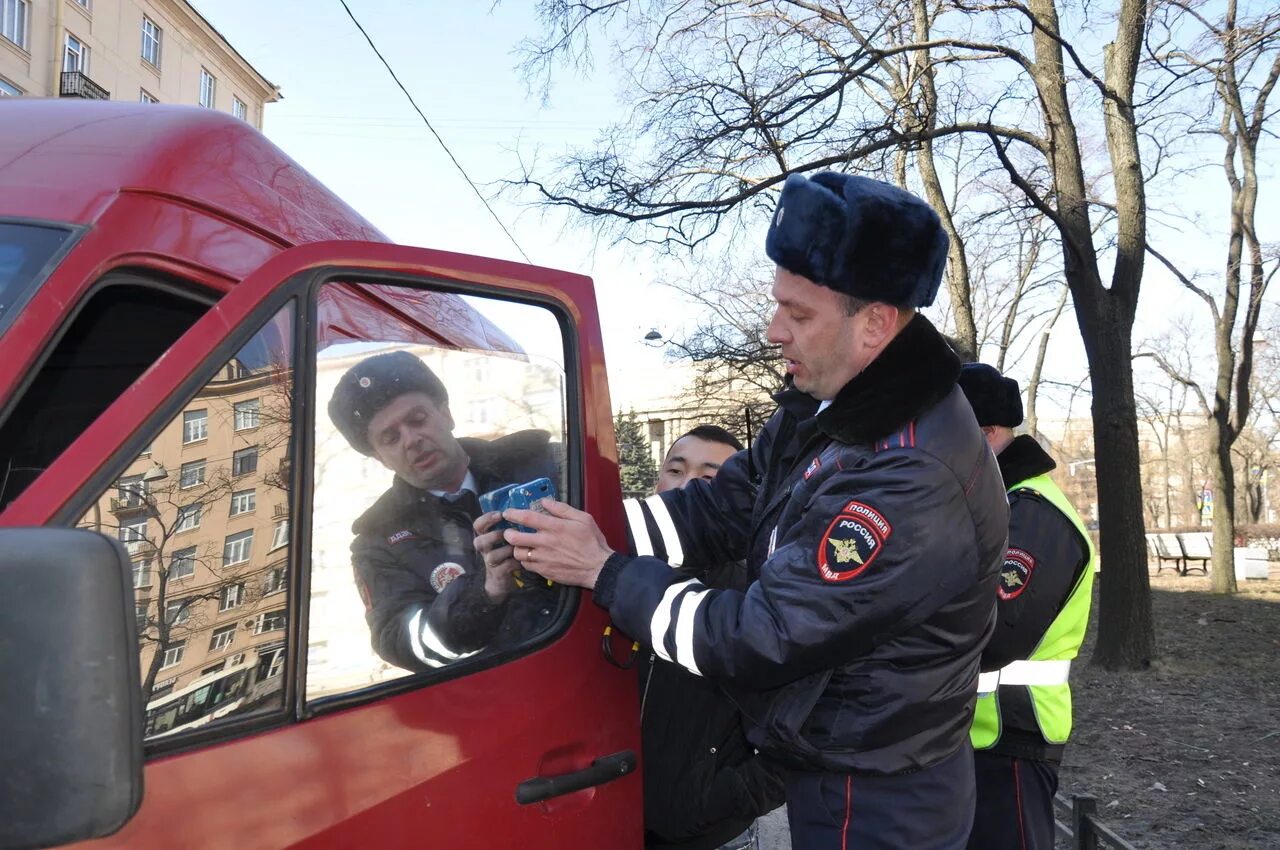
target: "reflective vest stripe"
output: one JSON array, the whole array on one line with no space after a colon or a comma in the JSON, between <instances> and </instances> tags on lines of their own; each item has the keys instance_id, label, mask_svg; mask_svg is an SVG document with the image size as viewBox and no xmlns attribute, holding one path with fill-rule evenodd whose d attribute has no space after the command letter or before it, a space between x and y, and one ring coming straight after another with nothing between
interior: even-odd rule
<instances>
[{"instance_id":1,"label":"reflective vest stripe","mask_svg":"<svg viewBox=\"0 0 1280 850\"><path fill-rule=\"evenodd\" d=\"M645 503L650 510L657 526L667 553L669 565L673 568L679 568L683 562L683 551L675 525L669 512L660 495L656 494L645 499Z\"/></svg>"},{"instance_id":2,"label":"reflective vest stripe","mask_svg":"<svg viewBox=\"0 0 1280 850\"><path fill-rule=\"evenodd\" d=\"M999 670L981 674L978 681L978 690L980 694L995 691L999 685L1059 685L1068 683L1071 662L1068 658L1060 660L1030 660L1014 661Z\"/></svg>"},{"instance_id":3,"label":"reflective vest stripe","mask_svg":"<svg viewBox=\"0 0 1280 850\"><path fill-rule=\"evenodd\" d=\"M626 517L631 533L636 554L645 557L652 556L654 552L645 520L643 509L639 500L633 499L624 499L623 504Z\"/></svg>"}]
</instances>

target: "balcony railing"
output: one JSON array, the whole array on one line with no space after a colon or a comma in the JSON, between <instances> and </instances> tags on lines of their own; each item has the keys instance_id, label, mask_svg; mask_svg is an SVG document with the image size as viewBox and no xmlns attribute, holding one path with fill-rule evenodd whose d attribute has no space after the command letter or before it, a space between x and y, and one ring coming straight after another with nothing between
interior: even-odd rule
<instances>
[{"instance_id":1,"label":"balcony railing","mask_svg":"<svg viewBox=\"0 0 1280 850\"><path fill-rule=\"evenodd\" d=\"M110 497L110 510L116 514L124 514L138 511L146 509L148 506L147 500L140 494L130 493L124 496Z\"/></svg>"},{"instance_id":2,"label":"balcony railing","mask_svg":"<svg viewBox=\"0 0 1280 850\"><path fill-rule=\"evenodd\" d=\"M60 97L73 97L106 100L110 98L110 93L82 72L78 71L65 71L61 73L60 91Z\"/></svg>"}]
</instances>

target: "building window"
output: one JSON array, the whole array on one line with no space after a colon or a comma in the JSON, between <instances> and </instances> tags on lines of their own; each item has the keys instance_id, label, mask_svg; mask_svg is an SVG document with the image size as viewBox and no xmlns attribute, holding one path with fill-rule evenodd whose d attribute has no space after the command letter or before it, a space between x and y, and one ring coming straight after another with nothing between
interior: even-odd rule
<instances>
[{"instance_id":1,"label":"building window","mask_svg":"<svg viewBox=\"0 0 1280 850\"><path fill-rule=\"evenodd\" d=\"M206 439L208 435L208 417L207 408L183 412L184 432L183 440L184 444Z\"/></svg>"},{"instance_id":2,"label":"building window","mask_svg":"<svg viewBox=\"0 0 1280 850\"><path fill-rule=\"evenodd\" d=\"M125 544L126 549L131 553L137 551L147 538L147 519L144 519L121 523L118 530L118 539Z\"/></svg>"},{"instance_id":3,"label":"building window","mask_svg":"<svg viewBox=\"0 0 1280 850\"><path fill-rule=\"evenodd\" d=\"M287 573L286 568L280 567L268 571L263 582L263 596L283 591L285 588Z\"/></svg>"},{"instance_id":4,"label":"building window","mask_svg":"<svg viewBox=\"0 0 1280 850\"><path fill-rule=\"evenodd\" d=\"M145 560L139 562L135 562L132 567L133 575L133 587L136 589L148 587L151 583L151 561Z\"/></svg>"},{"instance_id":5,"label":"building window","mask_svg":"<svg viewBox=\"0 0 1280 850\"><path fill-rule=\"evenodd\" d=\"M220 628L212 632L209 649L211 651L220 651L232 646L237 626L233 625ZM215 669L211 672L216 672L221 668L221 664L218 668Z\"/></svg>"},{"instance_id":6,"label":"building window","mask_svg":"<svg viewBox=\"0 0 1280 850\"><path fill-rule=\"evenodd\" d=\"M231 499L230 516L234 517L241 514L254 511L256 507L256 496L254 488L245 490L233 492Z\"/></svg>"},{"instance_id":7,"label":"building window","mask_svg":"<svg viewBox=\"0 0 1280 850\"><path fill-rule=\"evenodd\" d=\"M168 602L165 607L165 620L172 626L179 626L188 622L191 618L191 610L193 606L193 600L185 598Z\"/></svg>"},{"instance_id":8,"label":"building window","mask_svg":"<svg viewBox=\"0 0 1280 850\"><path fill-rule=\"evenodd\" d=\"M253 536L253 529L226 536L224 544L224 550L222 562L223 566L228 566L247 562L251 556Z\"/></svg>"},{"instance_id":9,"label":"building window","mask_svg":"<svg viewBox=\"0 0 1280 850\"><path fill-rule=\"evenodd\" d=\"M88 76L89 70L89 49L87 45L71 34L67 32L64 47L64 57L63 72L79 72Z\"/></svg>"},{"instance_id":10,"label":"building window","mask_svg":"<svg viewBox=\"0 0 1280 850\"><path fill-rule=\"evenodd\" d=\"M240 476L256 472L258 463L258 448L255 446L239 450L233 452L232 465L232 476Z\"/></svg>"},{"instance_id":11,"label":"building window","mask_svg":"<svg viewBox=\"0 0 1280 850\"><path fill-rule=\"evenodd\" d=\"M266 632L285 629L287 624L287 615L284 609L274 611L260 614L255 624L254 634L261 634Z\"/></svg>"},{"instance_id":12,"label":"building window","mask_svg":"<svg viewBox=\"0 0 1280 850\"><path fill-rule=\"evenodd\" d=\"M185 506L178 508L177 520L174 531L176 533L183 532L198 528L200 526L202 511L202 505L198 503L191 505Z\"/></svg>"},{"instance_id":13,"label":"building window","mask_svg":"<svg viewBox=\"0 0 1280 850\"><path fill-rule=\"evenodd\" d=\"M238 583L223 587L219 594L219 612L224 612L239 606L243 603L245 587L243 583Z\"/></svg>"},{"instance_id":14,"label":"building window","mask_svg":"<svg viewBox=\"0 0 1280 850\"><path fill-rule=\"evenodd\" d=\"M15 86L8 83L2 79L0 79L0 97L9 96L22 96L22 91Z\"/></svg>"},{"instance_id":15,"label":"building window","mask_svg":"<svg viewBox=\"0 0 1280 850\"><path fill-rule=\"evenodd\" d=\"M214 108L216 99L216 78L205 69L201 68L200 80L199 105L208 108Z\"/></svg>"},{"instance_id":16,"label":"building window","mask_svg":"<svg viewBox=\"0 0 1280 850\"><path fill-rule=\"evenodd\" d=\"M238 431L258 427L260 423L260 399L255 399L234 403L234 429Z\"/></svg>"},{"instance_id":17,"label":"building window","mask_svg":"<svg viewBox=\"0 0 1280 850\"><path fill-rule=\"evenodd\" d=\"M205 483L206 477L206 459L201 459L183 463L180 468L179 485L181 489L187 489Z\"/></svg>"},{"instance_id":18,"label":"building window","mask_svg":"<svg viewBox=\"0 0 1280 850\"><path fill-rule=\"evenodd\" d=\"M142 19L141 38L141 57L154 67L159 68L161 56L162 29L144 15Z\"/></svg>"},{"instance_id":19,"label":"building window","mask_svg":"<svg viewBox=\"0 0 1280 850\"><path fill-rule=\"evenodd\" d=\"M140 89L139 103L148 104L155 104L159 103L159 100L144 89Z\"/></svg>"},{"instance_id":20,"label":"building window","mask_svg":"<svg viewBox=\"0 0 1280 850\"><path fill-rule=\"evenodd\" d=\"M168 576L170 580L182 579L192 576L195 571L196 547L192 546L176 551L171 556Z\"/></svg>"},{"instance_id":21,"label":"building window","mask_svg":"<svg viewBox=\"0 0 1280 850\"><path fill-rule=\"evenodd\" d=\"M140 635L147 628L148 622L148 605L145 601L140 603L135 603L135 621L137 630Z\"/></svg>"},{"instance_id":22,"label":"building window","mask_svg":"<svg viewBox=\"0 0 1280 850\"><path fill-rule=\"evenodd\" d=\"M237 97L233 96L232 112L234 117L247 122L248 118L247 113L247 105Z\"/></svg>"},{"instance_id":23,"label":"building window","mask_svg":"<svg viewBox=\"0 0 1280 850\"><path fill-rule=\"evenodd\" d=\"M276 522L272 542L269 550L274 550L280 547L287 545L289 541L289 521L287 519Z\"/></svg>"},{"instance_id":24,"label":"building window","mask_svg":"<svg viewBox=\"0 0 1280 850\"><path fill-rule=\"evenodd\" d=\"M89 0L73 0L76 4L81 6L86 9L90 9L90 4Z\"/></svg>"},{"instance_id":25,"label":"building window","mask_svg":"<svg viewBox=\"0 0 1280 850\"><path fill-rule=\"evenodd\" d=\"M181 640L168 643L164 652L161 668L162 669L174 666L180 663L185 652L186 640Z\"/></svg>"},{"instance_id":26,"label":"building window","mask_svg":"<svg viewBox=\"0 0 1280 850\"><path fill-rule=\"evenodd\" d=\"M142 475L138 475L121 477L117 482L117 496L120 506L134 508L143 506L148 489Z\"/></svg>"},{"instance_id":27,"label":"building window","mask_svg":"<svg viewBox=\"0 0 1280 850\"><path fill-rule=\"evenodd\" d=\"M0 34L24 50L27 48L27 33L30 5L29 0L0 0Z\"/></svg>"}]
</instances>

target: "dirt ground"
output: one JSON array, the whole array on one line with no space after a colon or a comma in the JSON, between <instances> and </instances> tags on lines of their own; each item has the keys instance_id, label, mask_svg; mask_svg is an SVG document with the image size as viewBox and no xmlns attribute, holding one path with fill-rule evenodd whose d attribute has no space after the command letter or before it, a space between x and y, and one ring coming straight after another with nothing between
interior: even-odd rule
<instances>
[{"instance_id":1,"label":"dirt ground","mask_svg":"<svg viewBox=\"0 0 1280 850\"><path fill-rule=\"evenodd\" d=\"M1137 848L1280 848L1280 569L1273 563L1270 580L1244 582L1237 597L1225 598L1210 594L1208 580L1197 575L1182 578L1169 571L1151 580L1159 659L1151 671L1140 673L1106 673L1088 664L1096 634L1093 626L1072 676L1076 723L1063 765L1060 791L1067 797L1078 794L1095 796L1102 820Z\"/></svg>"}]
</instances>

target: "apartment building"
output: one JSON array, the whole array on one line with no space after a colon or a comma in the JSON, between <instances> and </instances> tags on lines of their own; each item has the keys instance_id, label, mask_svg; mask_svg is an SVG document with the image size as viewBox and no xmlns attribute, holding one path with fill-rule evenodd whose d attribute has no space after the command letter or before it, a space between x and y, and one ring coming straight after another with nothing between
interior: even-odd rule
<instances>
[{"instance_id":1,"label":"apartment building","mask_svg":"<svg viewBox=\"0 0 1280 850\"><path fill-rule=\"evenodd\" d=\"M148 704L148 736L163 734L184 723L183 711L204 718L199 706L182 707L186 692L208 698L208 682L223 688L257 689L259 699L277 690L285 658L287 578L290 537L289 508L290 372L263 362L250 365L237 357L196 396L84 516L78 525L118 537L132 557L141 671Z\"/></svg>"},{"instance_id":2,"label":"apartment building","mask_svg":"<svg viewBox=\"0 0 1280 850\"><path fill-rule=\"evenodd\" d=\"M260 74L191 4L180 0L0 0L0 96L68 97L198 105L229 112L261 130L265 104L281 99L279 88Z\"/></svg>"}]
</instances>

